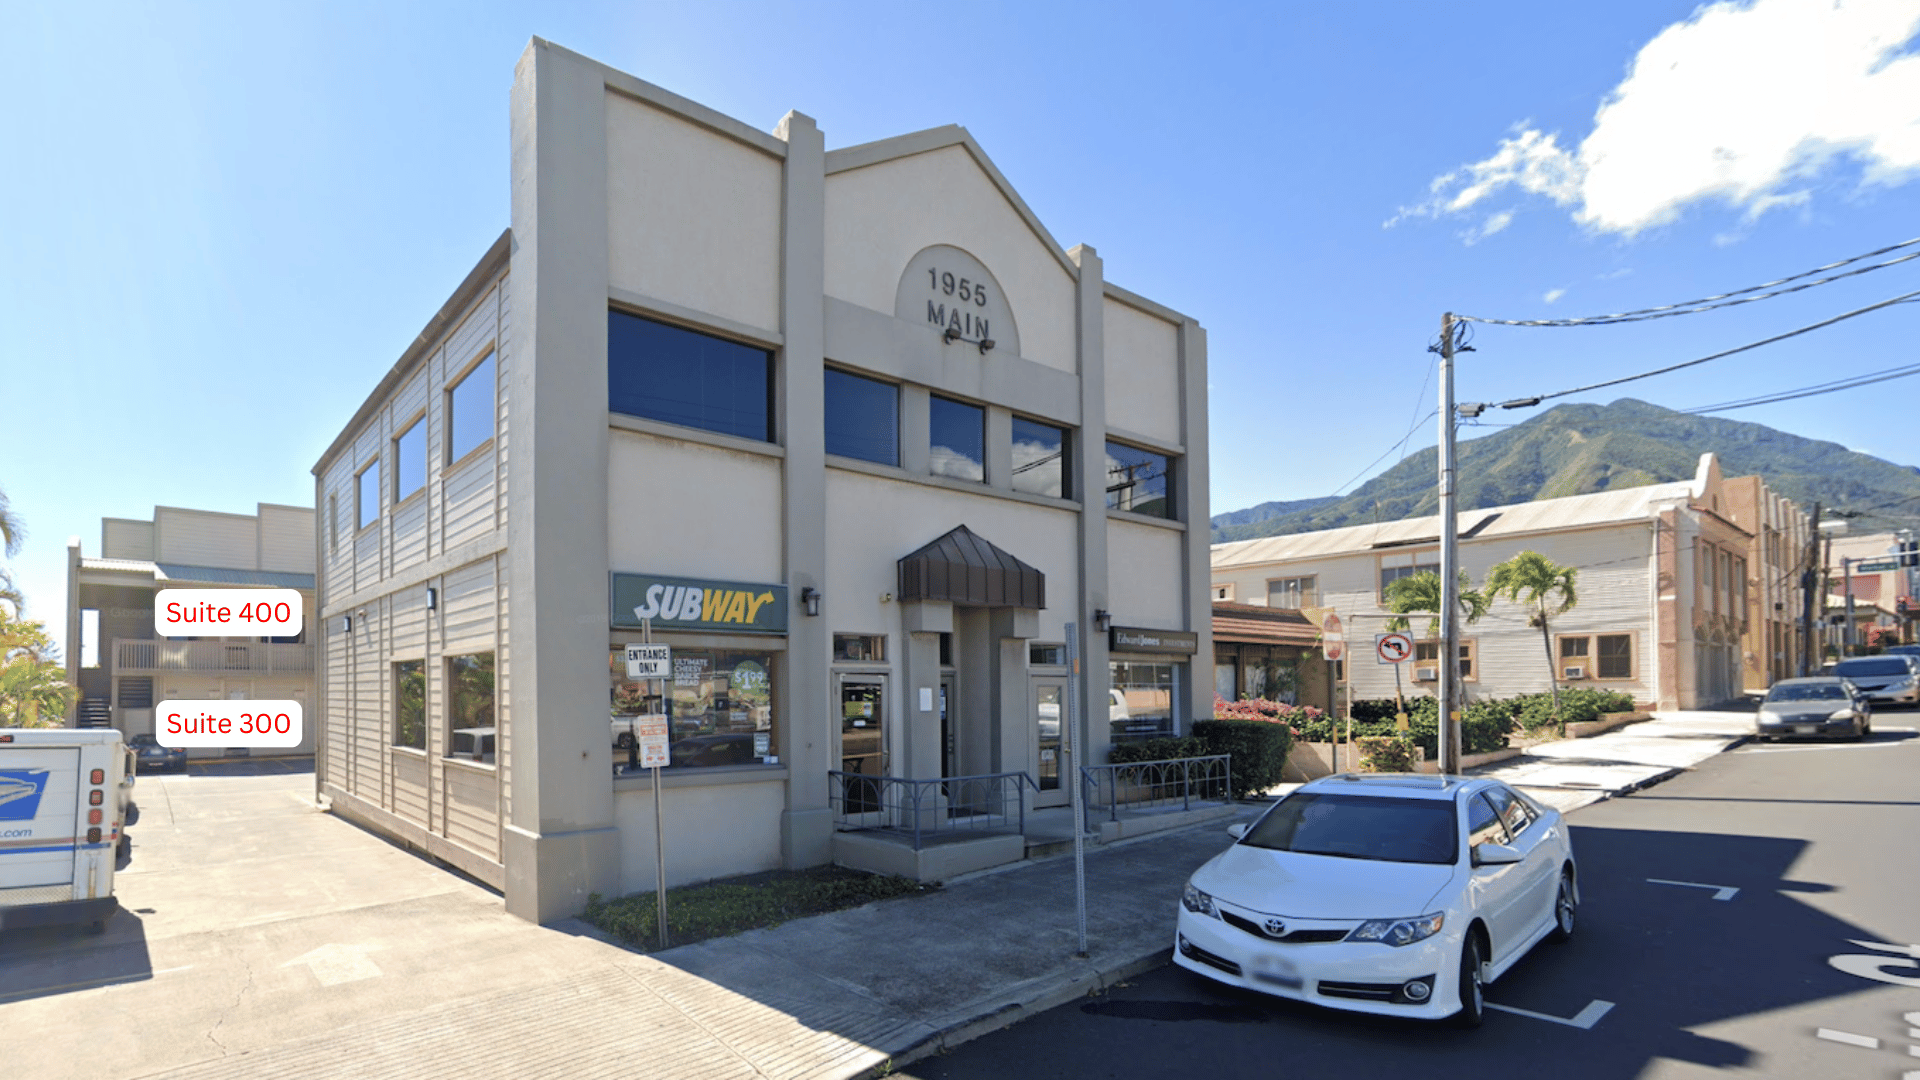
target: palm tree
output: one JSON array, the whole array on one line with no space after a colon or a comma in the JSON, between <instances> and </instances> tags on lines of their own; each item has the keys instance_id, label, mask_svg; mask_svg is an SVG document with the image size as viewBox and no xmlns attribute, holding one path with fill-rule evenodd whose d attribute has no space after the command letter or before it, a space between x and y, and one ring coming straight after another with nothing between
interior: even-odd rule
<instances>
[{"instance_id":1,"label":"palm tree","mask_svg":"<svg viewBox=\"0 0 1920 1080\"><path fill-rule=\"evenodd\" d=\"M17 553L21 542L25 535L23 524L12 512L5 491L0 489L0 550L9 558Z\"/></svg>"},{"instance_id":2,"label":"palm tree","mask_svg":"<svg viewBox=\"0 0 1920 1080\"><path fill-rule=\"evenodd\" d=\"M1421 571L1414 574L1396 579L1387 585L1385 593L1388 608L1397 615L1419 612L1432 613L1427 632L1427 637L1437 637L1439 633L1439 613L1441 609L1441 580L1436 572ZM1490 602L1487 596L1472 588L1469 575L1463 570L1459 575L1458 601L1468 624L1474 623L1487 612ZM1411 621L1402 617L1388 621L1387 628L1395 631L1408 629Z\"/></svg>"},{"instance_id":3,"label":"palm tree","mask_svg":"<svg viewBox=\"0 0 1920 1080\"><path fill-rule=\"evenodd\" d=\"M1541 631L1548 664L1554 717L1558 734L1565 737L1565 722L1561 716L1549 618L1575 607L1576 601L1576 568L1558 565L1535 551L1521 551L1510 559L1491 568L1487 581L1487 591L1491 597L1504 598L1531 606L1529 625L1537 626Z\"/></svg>"}]
</instances>

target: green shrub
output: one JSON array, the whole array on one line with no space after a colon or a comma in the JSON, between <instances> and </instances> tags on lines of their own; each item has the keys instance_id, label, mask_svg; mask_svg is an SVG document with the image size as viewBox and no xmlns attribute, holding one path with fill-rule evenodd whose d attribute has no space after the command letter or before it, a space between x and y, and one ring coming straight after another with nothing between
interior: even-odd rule
<instances>
[{"instance_id":1,"label":"green shrub","mask_svg":"<svg viewBox=\"0 0 1920 1080\"><path fill-rule=\"evenodd\" d=\"M1205 741L1196 737L1162 737L1116 743L1111 746L1108 758L1110 764L1124 764L1206 756L1215 752L1209 748Z\"/></svg>"},{"instance_id":2,"label":"green shrub","mask_svg":"<svg viewBox=\"0 0 1920 1080\"><path fill-rule=\"evenodd\" d=\"M1236 799L1248 798L1264 791L1280 782L1283 768L1293 741L1292 729L1285 723L1252 720L1217 719L1196 721L1193 726L1194 737L1204 743L1208 754L1231 754L1231 794Z\"/></svg>"},{"instance_id":3,"label":"green shrub","mask_svg":"<svg viewBox=\"0 0 1920 1080\"><path fill-rule=\"evenodd\" d=\"M795 871L771 871L668 890L668 921L671 944L678 945L775 925L791 919L859 906L874 900L931 892L940 886L891 875L878 875L832 865ZM597 892L589 896L585 920L629 945L645 950L657 947L657 900L654 892L604 900Z\"/></svg>"},{"instance_id":4,"label":"green shrub","mask_svg":"<svg viewBox=\"0 0 1920 1080\"><path fill-rule=\"evenodd\" d=\"M1362 772L1415 772L1414 747L1410 738L1386 736L1370 736L1355 739L1361 755L1360 768Z\"/></svg>"}]
</instances>

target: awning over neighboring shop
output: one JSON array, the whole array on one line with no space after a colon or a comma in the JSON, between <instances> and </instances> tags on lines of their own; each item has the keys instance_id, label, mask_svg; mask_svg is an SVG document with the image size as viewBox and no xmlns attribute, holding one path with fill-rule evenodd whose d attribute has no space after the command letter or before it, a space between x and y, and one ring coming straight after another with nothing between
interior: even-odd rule
<instances>
[{"instance_id":1,"label":"awning over neighboring shop","mask_svg":"<svg viewBox=\"0 0 1920 1080\"><path fill-rule=\"evenodd\" d=\"M1045 609L1044 574L961 525L898 562L899 596L900 601L944 601L965 605Z\"/></svg>"},{"instance_id":2,"label":"awning over neighboring shop","mask_svg":"<svg viewBox=\"0 0 1920 1080\"><path fill-rule=\"evenodd\" d=\"M1297 610L1217 601L1212 604L1212 624L1213 638L1216 643L1270 644L1308 646L1318 644L1320 631Z\"/></svg>"}]
</instances>

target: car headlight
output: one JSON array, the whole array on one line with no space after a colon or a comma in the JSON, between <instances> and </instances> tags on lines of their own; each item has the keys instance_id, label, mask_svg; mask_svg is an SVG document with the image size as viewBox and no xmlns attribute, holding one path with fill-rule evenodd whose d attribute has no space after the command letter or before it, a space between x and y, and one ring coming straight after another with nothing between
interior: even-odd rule
<instances>
[{"instance_id":1,"label":"car headlight","mask_svg":"<svg viewBox=\"0 0 1920 1080\"><path fill-rule=\"evenodd\" d=\"M1189 881L1185 887L1182 898L1182 905L1187 911L1219 918L1213 899L1210 895L1198 889Z\"/></svg>"},{"instance_id":2,"label":"car headlight","mask_svg":"<svg viewBox=\"0 0 1920 1080\"><path fill-rule=\"evenodd\" d=\"M1413 918L1368 920L1352 931L1347 937L1347 941L1375 941L1398 947L1421 941L1439 932L1444 924L1444 913L1434 913Z\"/></svg>"},{"instance_id":3,"label":"car headlight","mask_svg":"<svg viewBox=\"0 0 1920 1080\"><path fill-rule=\"evenodd\" d=\"M1833 720L1850 720L1853 716L1853 710L1849 708L1837 710L1830 714L1828 719Z\"/></svg>"}]
</instances>

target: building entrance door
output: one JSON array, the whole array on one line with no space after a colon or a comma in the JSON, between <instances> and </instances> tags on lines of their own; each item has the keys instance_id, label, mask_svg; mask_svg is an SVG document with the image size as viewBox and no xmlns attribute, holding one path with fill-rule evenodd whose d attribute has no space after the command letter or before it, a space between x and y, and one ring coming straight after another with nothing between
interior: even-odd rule
<instances>
[{"instance_id":1,"label":"building entrance door","mask_svg":"<svg viewBox=\"0 0 1920 1080\"><path fill-rule=\"evenodd\" d=\"M1031 697L1034 720L1035 779L1038 789L1034 797L1034 806L1038 808L1067 805L1071 790L1065 784L1072 782L1062 751L1063 724L1070 722L1066 708L1065 679L1060 677L1036 677L1031 680Z\"/></svg>"},{"instance_id":2,"label":"building entrance door","mask_svg":"<svg viewBox=\"0 0 1920 1080\"><path fill-rule=\"evenodd\" d=\"M940 682L938 707L940 719L942 778L960 775L956 736L957 706L957 684L954 676L949 673L943 675Z\"/></svg>"},{"instance_id":3,"label":"building entrance door","mask_svg":"<svg viewBox=\"0 0 1920 1080\"><path fill-rule=\"evenodd\" d=\"M882 824L879 818L887 803L884 778L888 774L889 756L886 705L887 675L846 673L838 675L836 691L842 721L840 758L843 810L851 822L858 815L873 815L874 819L863 824Z\"/></svg>"}]
</instances>

